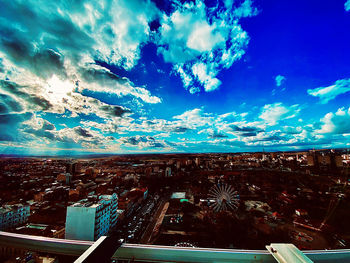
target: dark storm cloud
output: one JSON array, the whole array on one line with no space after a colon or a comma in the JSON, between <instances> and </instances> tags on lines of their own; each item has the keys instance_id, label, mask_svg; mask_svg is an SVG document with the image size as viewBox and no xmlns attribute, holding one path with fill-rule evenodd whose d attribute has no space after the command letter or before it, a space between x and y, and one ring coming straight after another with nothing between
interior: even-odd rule
<instances>
[{"instance_id":1,"label":"dark storm cloud","mask_svg":"<svg viewBox=\"0 0 350 263\"><path fill-rule=\"evenodd\" d=\"M16 96L28 102L29 106L29 108L35 109L39 109L45 111L51 108L52 106L50 102L44 98L40 96L38 96L34 94L29 94L25 92L25 86L21 86L15 83L8 81L4 80L0 80L0 88L1 88L6 91L11 93ZM30 107L33 106L35 107Z\"/></svg>"},{"instance_id":2,"label":"dark storm cloud","mask_svg":"<svg viewBox=\"0 0 350 263\"><path fill-rule=\"evenodd\" d=\"M254 127L247 127L241 126L243 127L239 127L236 125L230 125L230 127L233 131L244 132L253 132L257 131L258 132L262 131L261 129Z\"/></svg>"},{"instance_id":3,"label":"dark storm cloud","mask_svg":"<svg viewBox=\"0 0 350 263\"><path fill-rule=\"evenodd\" d=\"M77 134L80 136L85 137L93 137L89 132L88 130L81 128L83 127L77 126L79 127L75 127L74 130L76 133Z\"/></svg>"},{"instance_id":4,"label":"dark storm cloud","mask_svg":"<svg viewBox=\"0 0 350 263\"><path fill-rule=\"evenodd\" d=\"M257 133L255 132L244 132L240 134L240 136L247 137L252 137L257 135Z\"/></svg>"},{"instance_id":5,"label":"dark storm cloud","mask_svg":"<svg viewBox=\"0 0 350 263\"><path fill-rule=\"evenodd\" d=\"M170 129L171 132L180 133L184 133L192 129L186 127L178 126L179 127L174 127Z\"/></svg>"},{"instance_id":6,"label":"dark storm cloud","mask_svg":"<svg viewBox=\"0 0 350 263\"><path fill-rule=\"evenodd\" d=\"M160 141L156 141L155 138L154 138L150 136L133 136L131 137L127 137L121 138L121 142L125 144L129 144L133 146L138 146L154 148L163 148L167 146L162 142Z\"/></svg>"},{"instance_id":7,"label":"dark storm cloud","mask_svg":"<svg viewBox=\"0 0 350 263\"><path fill-rule=\"evenodd\" d=\"M105 112L109 114L110 116L115 117L121 117L126 113L130 113L132 112L128 109L120 106L106 105L102 105L100 109Z\"/></svg>"},{"instance_id":8,"label":"dark storm cloud","mask_svg":"<svg viewBox=\"0 0 350 263\"><path fill-rule=\"evenodd\" d=\"M227 138L228 136L224 134L218 133L214 133L212 134L211 134L207 137L210 138L214 138L212 139L217 138Z\"/></svg>"}]
</instances>

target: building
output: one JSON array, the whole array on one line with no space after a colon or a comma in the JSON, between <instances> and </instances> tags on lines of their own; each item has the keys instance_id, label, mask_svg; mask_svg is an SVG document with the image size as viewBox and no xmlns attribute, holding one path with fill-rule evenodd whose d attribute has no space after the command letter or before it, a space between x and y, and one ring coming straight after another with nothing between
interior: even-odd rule
<instances>
[{"instance_id":1,"label":"building","mask_svg":"<svg viewBox=\"0 0 350 263\"><path fill-rule=\"evenodd\" d=\"M200 164L200 160L197 156L197 158L195 158L195 162L196 166L199 166Z\"/></svg>"},{"instance_id":2,"label":"building","mask_svg":"<svg viewBox=\"0 0 350 263\"><path fill-rule=\"evenodd\" d=\"M181 168L181 161L177 161L176 164L176 168L179 169Z\"/></svg>"},{"instance_id":3,"label":"building","mask_svg":"<svg viewBox=\"0 0 350 263\"><path fill-rule=\"evenodd\" d=\"M313 155L307 155L307 162L308 166L315 166L315 162L314 157Z\"/></svg>"},{"instance_id":4,"label":"building","mask_svg":"<svg viewBox=\"0 0 350 263\"><path fill-rule=\"evenodd\" d=\"M342 168L343 166L343 159L341 155L336 155L331 157L334 159L335 166L338 168Z\"/></svg>"},{"instance_id":5,"label":"building","mask_svg":"<svg viewBox=\"0 0 350 263\"><path fill-rule=\"evenodd\" d=\"M67 185L69 185L70 184L72 179L72 175L70 173L66 173L65 176L65 180Z\"/></svg>"},{"instance_id":6,"label":"building","mask_svg":"<svg viewBox=\"0 0 350 263\"><path fill-rule=\"evenodd\" d=\"M66 165L66 173L71 173L69 174L74 175L82 172L82 164L78 162L68 162Z\"/></svg>"},{"instance_id":7,"label":"building","mask_svg":"<svg viewBox=\"0 0 350 263\"><path fill-rule=\"evenodd\" d=\"M2 231L16 227L27 222L28 218L30 215L30 206L28 205L17 204L15 205L6 205L0 208L0 230Z\"/></svg>"},{"instance_id":8,"label":"building","mask_svg":"<svg viewBox=\"0 0 350 263\"><path fill-rule=\"evenodd\" d=\"M112 195L102 195L100 196L82 200L68 207L67 207L65 239L86 240L93 241L106 234L116 225L118 216L118 198L115 193Z\"/></svg>"},{"instance_id":9,"label":"building","mask_svg":"<svg viewBox=\"0 0 350 263\"><path fill-rule=\"evenodd\" d=\"M109 229L110 229L114 228L117 222L118 216L118 201L117 194L114 193L113 195L101 195L99 198L99 202L105 205L105 206L109 206L110 216L109 225L110 223Z\"/></svg>"},{"instance_id":10,"label":"building","mask_svg":"<svg viewBox=\"0 0 350 263\"><path fill-rule=\"evenodd\" d=\"M171 177L172 176L171 167L166 167L165 173L165 177Z\"/></svg>"}]
</instances>

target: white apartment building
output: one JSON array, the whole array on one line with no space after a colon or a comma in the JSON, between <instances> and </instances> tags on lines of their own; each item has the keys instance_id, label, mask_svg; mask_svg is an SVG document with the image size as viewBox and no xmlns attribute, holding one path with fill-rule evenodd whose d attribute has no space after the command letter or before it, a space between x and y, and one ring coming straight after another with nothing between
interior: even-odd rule
<instances>
[{"instance_id":1,"label":"white apartment building","mask_svg":"<svg viewBox=\"0 0 350 263\"><path fill-rule=\"evenodd\" d=\"M113 228L117 222L118 212L117 214L118 204L118 198L115 193L112 195L101 195L90 200L86 199L80 201L72 205L67 207L65 239L85 240L94 241L100 237L107 234L111 228Z\"/></svg>"}]
</instances>

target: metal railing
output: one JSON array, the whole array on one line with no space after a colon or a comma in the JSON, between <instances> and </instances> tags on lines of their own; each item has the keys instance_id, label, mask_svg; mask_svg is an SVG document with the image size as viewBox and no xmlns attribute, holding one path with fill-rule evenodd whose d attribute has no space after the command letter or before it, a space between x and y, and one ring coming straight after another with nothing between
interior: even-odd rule
<instances>
[{"instance_id":1,"label":"metal railing","mask_svg":"<svg viewBox=\"0 0 350 263\"><path fill-rule=\"evenodd\" d=\"M123 243L119 249L117 243L112 259L119 260L128 260L154 262L258 262L275 263L276 261L272 255L266 250L221 249L207 248L192 248L174 247L153 245L133 244ZM51 238L10 233L0 231L0 246L19 248L27 250L57 254L75 256L80 257L84 252L95 243L90 241L70 240ZM303 251L303 253L314 262L319 263L331 263L350 262L350 249L342 249L340 250L315 250Z\"/></svg>"}]
</instances>

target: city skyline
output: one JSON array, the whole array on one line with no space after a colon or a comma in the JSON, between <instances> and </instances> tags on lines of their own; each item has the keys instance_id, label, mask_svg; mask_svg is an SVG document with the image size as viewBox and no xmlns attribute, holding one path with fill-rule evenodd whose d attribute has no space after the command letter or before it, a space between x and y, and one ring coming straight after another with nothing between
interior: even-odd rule
<instances>
[{"instance_id":1,"label":"city skyline","mask_svg":"<svg viewBox=\"0 0 350 263\"><path fill-rule=\"evenodd\" d=\"M46 1L1 1L4 10L0 17L0 154L47 155L74 155L85 153L125 154L130 153L176 153L274 151L320 148L348 148L350 144L350 80L349 49L350 1L252 1L135 1L84 1L51 3Z\"/></svg>"}]
</instances>

